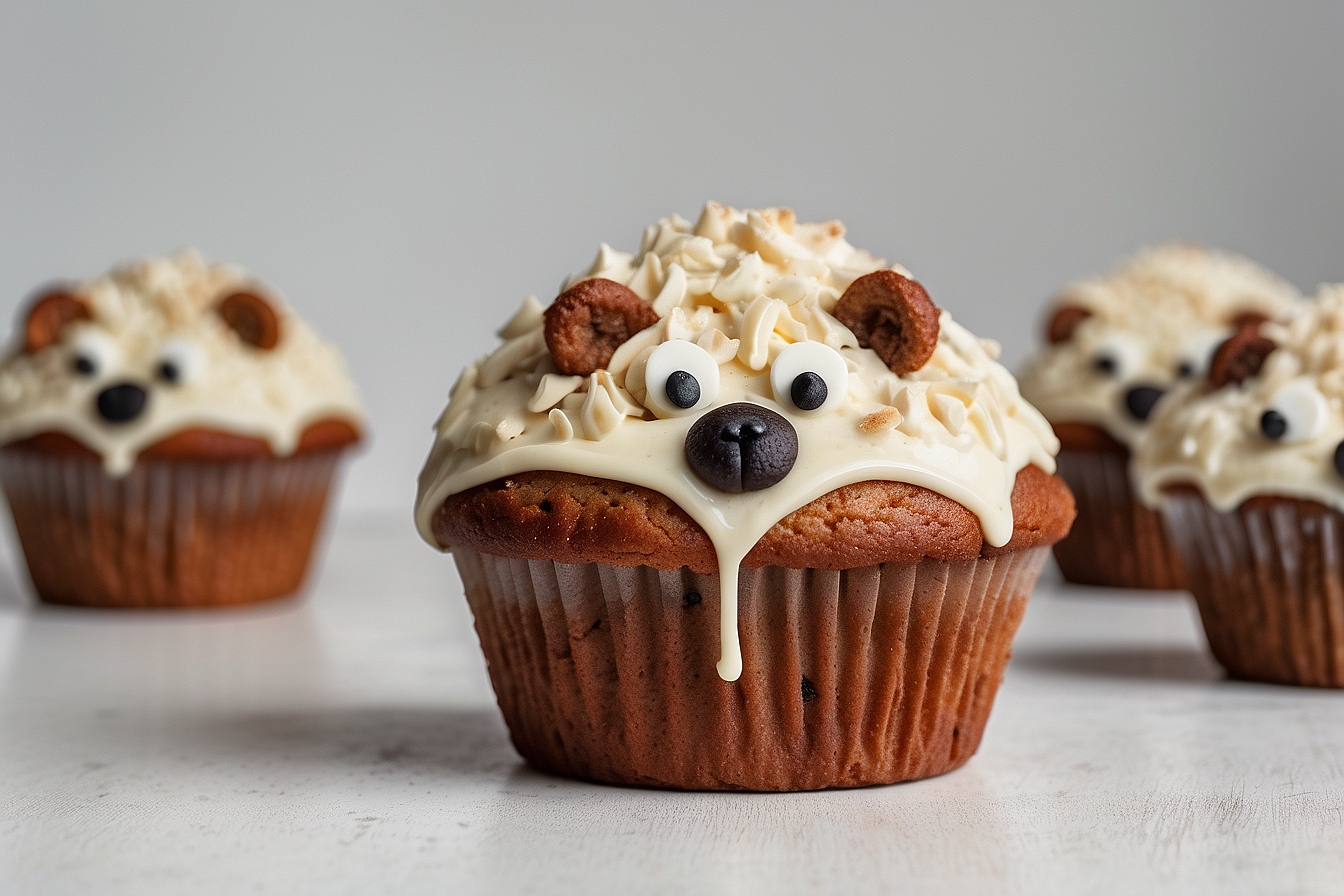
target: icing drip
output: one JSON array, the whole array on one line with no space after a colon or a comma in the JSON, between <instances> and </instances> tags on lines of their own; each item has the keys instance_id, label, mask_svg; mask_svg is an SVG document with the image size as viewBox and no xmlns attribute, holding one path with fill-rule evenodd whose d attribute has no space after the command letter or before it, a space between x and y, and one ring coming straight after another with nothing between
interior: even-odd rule
<instances>
[{"instance_id":1,"label":"icing drip","mask_svg":"<svg viewBox=\"0 0 1344 896\"><path fill-rule=\"evenodd\" d=\"M977 339L942 313L938 346L925 367L899 378L830 313L852 280L885 266L885 262L847 244L840 223L799 224L786 209L740 212L710 202L696 225L674 216L647 230L639 253L628 255L603 246L586 276L600 276L628 285L663 315L657 324L633 336L615 352L606 370L586 377L561 378L551 361L509 348L542 325L528 303L501 335L508 340L494 355L466 369L455 389L419 483L417 526L432 545L431 519L448 496L497 479L534 470L554 470L642 485L669 497L702 527L716 549L720 578L721 677L732 682L743 672L736 611L739 565L758 540L785 515L841 486L872 479L896 480L926 487L964 505L980 519L987 543L1002 546L1013 534L1011 495L1017 472L1030 463L1051 472L1058 444L1047 422L1020 397L1013 377L992 359L998 345ZM773 487L739 493L724 492L703 481L687 463L685 445L688 431L708 410L740 402L769 409L785 417L798 435L797 459L789 473ZM828 346L848 373L842 401L802 411L771 387L771 366L783 350L805 340ZM656 348L677 339L695 345L717 369L718 390L688 411L651 400L664 385L647 381ZM481 371L508 349L514 369L485 386ZM521 420L523 428L505 442L497 437L497 426L505 420ZM514 323L531 319L533 331Z\"/></svg>"}]
</instances>

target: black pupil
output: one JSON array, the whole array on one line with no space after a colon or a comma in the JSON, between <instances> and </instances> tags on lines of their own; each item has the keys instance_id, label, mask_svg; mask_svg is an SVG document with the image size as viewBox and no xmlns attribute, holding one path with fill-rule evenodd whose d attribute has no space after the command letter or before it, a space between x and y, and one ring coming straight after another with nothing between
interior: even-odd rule
<instances>
[{"instance_id":1,"label":"black pupil","mask_svg":"<svg viewBox=\"0 0 1344 896\"><path fill-rule=\"evenodd\" d=\"M180 371L177 365L170 361L165 361L160 364L159 371L162 378L170 382L176 383L180 378Z\"/></svg>"},{"instance_id":2,"label":"black pupil","mask_svg":"<svg viewBox=\"0 0 1344 896\"><path fill-rule=\"evenodd\" d=\"M1282 438L1286 434L1288 427L1288 422L1283 414L1273 409L1265 410L1261 418L1260 425L1262 432L1267 438L1275 440Z\"/></svg>"},{"instance_id":3,"label":"black pupil","mask_svg":"<svg viewBox=\"0 0 1344 896\"><path fill-rule=\"evenodd\" d=\"M1189 378L1195 374L1195 366L1189 362L1183 362L1178 366L1177 373L1178 377L1183 378Z\"/></svg>"},{"instance_id":4,"label":"black pupil","mask_svg":"<svg viewBox=\"0 0 1344 896\"><path fill-rule=\"evenodd\" d=\"M701 393L700 385L694 376L685 370L677 370L670 374L667 380L665 391L669 400L676 406L683 409L691 408L697 404L700 399Z\"/></svg>"},{"instance_id":5,"label":"black pupil","mask_svg":"<svg viewBox=\"0 0 1344 896\"><path fill-rule=\"evenodd\" d=\"M93 375L96 371L96 366L92 359L82 355L78 355L74 361L74 369L81 374L88 375Z\"/></svg>"},{"instance_id":6,"label":"black pupil","mask_svg":"<svg viewBox=\"0 0 1344 896\"><path fill-rule=\"evenodd\" d=\"M1104 355L1097 357L1094 363L1095 368L1105 374L1112 375L1116 373L1118 369L1118 363L1114 358L1108 355Z\"/></svg>"},{"instance_id":7,"label":"black pupil","mask_svg":"<svg viewBox=\"0 0 1344 896\"><path fill-rule=\"evenodd\" d=\"M824 379L815 372L808 371L798 375L793 381L790 393L793 403L801 410L815 410L825 403L828 395L828 390Z\"/></svg>"}]
</instances>

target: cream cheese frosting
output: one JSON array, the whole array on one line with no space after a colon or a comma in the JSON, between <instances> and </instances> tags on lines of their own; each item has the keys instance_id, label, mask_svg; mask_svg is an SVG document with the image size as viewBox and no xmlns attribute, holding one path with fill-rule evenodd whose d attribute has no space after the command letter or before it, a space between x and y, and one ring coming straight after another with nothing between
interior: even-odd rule
<instances>
[{"instance_id":1,"label":"cream cheese frosting","mask_svg":"<svg viewBox=\"0 0 1344 896\"><path fill-rule=\"evenodd\" d=\"M1204 381L1187 385L1154 415L1148 439L1134 458L1133 469L1145 502L1157 507L1166 486L1185 483L1199 487L1213 508L1228 512L1253 495L1271 494L1314 500L1344 512L1344 474L1337 459L1344 436L1344 286L1325 286L1285 322L1265 325L1260 332L1277 345L1254 377L1213 390Z\"/></svg>"},{"instance_id":2,"label":"cream cheese frosting","mask_svg":"<svg viewBox=\"0 0 1344 896\"><path fill-rule=\"evenodd\" d=\"M655 310L659 321L622 344L606 367L585 377L561 375L546 348L542 305L531 296L499 333L503 344L464 370L437 425L435 442L419 480L416 521L423 538L436 547L431 520L448 496L502 477L535 470L552 470L630 482L666 494L704 528L716 550L720 574L722 651L718 674L733 681L742 673L736 623L737 568L750 549L781 517L840 486L872 479L903 481L928 488L966 506L979 518L988 544L1003 545L1013 534L1011 494L1017 472L1030 463L1052 473L1058 444L1046 420L1021 398L1013 376L997 362L998 344L976 338L941 311L939 340L930 360L914 372L898 377L831 313L846 288L858 277L887 267L885 261L850 245L840 222L802 223L787 209L739 210L710 202L695 224L674 215L646 229L637 253L622 253L603 245L590 268L565 285L596 276L626 285ZM740 401L782 414L798 433L797 462L778 485L742 493L723 492L700 479L686 459L686 434L703 413ZM660 367L661 347L703 356L708 395L688 412L670 406L649 383ZM776 364L791 371L802 350L815 357L841 396L811 411L802 411L780 396Z\"/></svg>"},{"instance_id":3,"label":"cream cheese frosting","mask_svg":"<svg viewBox=\"0 0 1344 896\"><path fill-rule=\"evenodd\" d=\"M1022 394L1053 422L1085 423L1098 426L1133 450L1146 430L1145 422L1130 409L1129 394L1136 387L1166 392L1183 380L1199 378L1206 371L1212 352L1231 332L1234 317L1250 312L1269 318L1281 317L1300 297L1295 287L1253 262L1241 256L1186 244L1169 244L1141 251L1106 276L1081 281L1066 288L1051 303L1051 311L1074 307L1088 313L1068 337L1047 347L1024 366L1018 375Z\"/></svg>"},{"instance_id":4,"label":"cream cheese frosting","mask_svg":"<svg viewBox=\"0 0 1344 896\"><path fill-rule=\"evenodd\" d=\"M169 257L128 264L64 290L85 303L91 317L64 325L56 342L35 352L25 350L22 338L0 365L0 445L48 431L69 435L100 455L109 475L126 475L140 452L167 437L193 427L263 439L277 456L292 455L305 428L321 420L342 420L360 430L364 412L337 348L321 339L276 292L262 286L239 267L207 263L197 251L188 249ZM261 296L277 317L279 337L274 347L264 349L245 344L216 311L218 301L239 290ZM145 391L144 411L131 420L111 422L96 410L101 392L120 383ZM174 381L165 381L166 364Z\"/></svg>"}]
</instances>

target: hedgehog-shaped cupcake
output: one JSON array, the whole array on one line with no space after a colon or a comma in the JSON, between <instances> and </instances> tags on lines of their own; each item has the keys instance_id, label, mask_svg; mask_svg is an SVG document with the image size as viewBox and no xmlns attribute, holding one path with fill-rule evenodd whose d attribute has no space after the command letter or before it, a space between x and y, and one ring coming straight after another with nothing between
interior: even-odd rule
<instances>
[{"instance_id":1,"label":"hedgehog-shaped cupcake","mask_svg":"<svg viewBox=\"0 0 1344 896\"><path fill-rule=\"evenodd\" d=\"M1145 499L1163 512L1186 567L1213 654L1233 675L1252 680L1344 688L1344 427L1344 285L1326 286L1284 322L1237 333L1217 350L1207 376L1180 389L1154 416L1151 433L1136 455L1134 467Z\"/></svg>"},{"instance_id":2,"label":"hedgehog-shaped cupcake","mask_svg":"<svg viewBox=\"0 0 1344 896\"><path fill-rule=\"evenodd\" d=\"M1044 420L1020 398L1011 375L993 360L998 346L972 337L936 307L909 274L849 245L838 222L800 224L787 209L741 211L710 203L696 224L673 216L650 228L633 256L603 247L591 269L568 284L548 309L530 299L500 333L503 345L465 370L439 423L437 440L421 477L416 520L429 543L452 550L464 579L499 700L519 751L538 767L602 780L727 789L793 789L864 784L937 774L965 762L976 746L1020 615L1047 546L1065 533L1073 512L1068 490L1052 475L1055 440Z\"/></svg>"}]
</instances>

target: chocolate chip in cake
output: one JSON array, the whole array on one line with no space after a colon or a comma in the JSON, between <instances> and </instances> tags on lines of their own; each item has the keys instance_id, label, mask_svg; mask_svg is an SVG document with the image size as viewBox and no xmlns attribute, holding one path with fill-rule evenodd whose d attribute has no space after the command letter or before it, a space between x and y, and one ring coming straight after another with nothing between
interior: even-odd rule
<instances>
[{"instance_id":1,"label":"chocolate chip in cake","mask_svg":"<svg viewBox=\"0 0 1344 896\"><path fill-rule=\"evenodd\" d=\"M812 702L818 698L819 694L815 686L808 677L803 676L801 680L801 695L803 704L805 705Z\"/></svg>"},{"instance_id":2,"label":"chocolate chip in cake","mask_svg":"<svg viewBox=\"0 0 1344 896\"><path fill-rule=\"evenodd\" d=\"M683 607L688 609L698 605L702 602L702 595L697 591L689 591L684 595L683 602Z\"/></svg>"}]
</instances>

